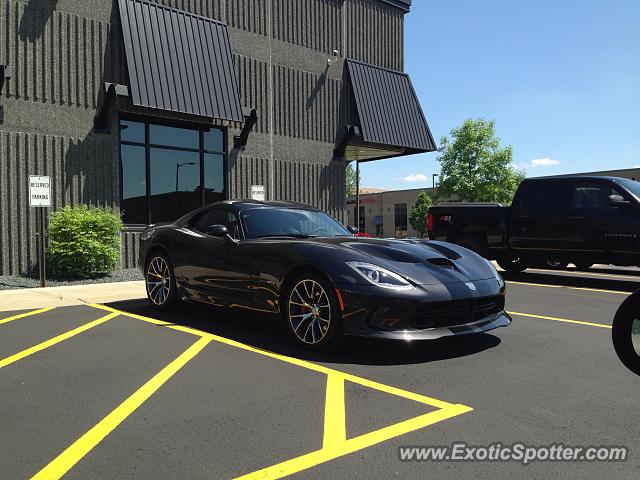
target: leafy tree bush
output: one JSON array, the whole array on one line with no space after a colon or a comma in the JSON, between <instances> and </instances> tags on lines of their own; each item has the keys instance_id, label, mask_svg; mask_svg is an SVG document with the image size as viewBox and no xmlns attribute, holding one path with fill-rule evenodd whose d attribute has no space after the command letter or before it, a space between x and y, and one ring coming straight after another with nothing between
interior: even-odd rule
<instances>
[{"instance_id":1,"label":"leafy tree bush","mask_svg":"<svg viewBox=\"0 0 640 480\"><path fill-rule=\"evenodd\" d=\"M409 221L411 225L418 233L420 237L423 237L426 230L426 219L429 209L432 205L432 200L427 192L422 192L417 198L413 206L409 215Z\"/></svg>"},{"instance_id":2,"label":"leafy tree bush","mask_svg":"<svg viewBox=\"0 0 640 480\"><path fill-rule=\"evenodd\" d=\"M451 139L443 137L441 141L440 155L437 160L441 163L441 181L437 190L437 197L440 198L474 202L498 202L504 204L510 204L516 189L525 176L524 172L514 169L512 161L512 146L500 147L500 139L495 136L495 121L467 119L460 127L451 130Z\"/></svg>"},{"instance_id":3,"label":"leafy tree bush","mask_svg":"<svg viewBox=\"0 0 640 480\"><path fill-rule=\"evenodd\" d=\"M356 170L353 164L355 162L351 162L346 165L345 175L346 191L346 195L355 195L356 191Z\"/></svg>"},{"instance_id":4,"label":"leafy tree bush","mask_svg":"<svg viewBox=\"0 0 640 480\"><path fill-rule=\"evenodd\" d=\"M121 238L120 233L123 226L120 214L114 210L81 205L73 207L67 207L52 214L48 230L49 246L47 250L47 257L48 265L52 275L64 278L88 278L98 274L112 271L119 265L120 259Z\"/></svg>"}]
</instances>

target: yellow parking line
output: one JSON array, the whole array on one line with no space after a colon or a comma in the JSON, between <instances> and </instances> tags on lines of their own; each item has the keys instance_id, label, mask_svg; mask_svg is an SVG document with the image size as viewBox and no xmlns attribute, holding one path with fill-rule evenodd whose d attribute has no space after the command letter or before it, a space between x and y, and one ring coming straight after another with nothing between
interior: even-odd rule
<instances>
[{"instance_id":1,"label":"yellow parking line","mask_svg":"<svg viewBox=\"0 0 640 480\"><path fill-rule=\"evenodd\" d=\"M555 321L580 325L596 327L600 328L611 329L612 327L611 325L589 322L575 320L556 317L539 315L535 314L530 314L510 311L509 313L512 315L526 317Z\"/></svg>"},{"instance_id":2,"label":"yellow parking line","mask_svg":"<svg viewBox=\"0 0 640 480\"><path fill-rule=\"evenodd\" d=\"M61 342L86 331L99 325L119 315L118 313L112 313L103 317L88 323L70 331L64 333L20 352L10 356L4 359L0 360L0 369L18 361L26 357L50 347Z\"/></svg>"},{"instance_id":3,"label":"yellow parking line","mask_svg":"<svg viewBox=\"0 0 640 480\"><path fill-rule=\"evenodd\" d=\"M203 337L198 340L184 352L159 372L91 429L70 446L32 478L36 480L51 480L60 478L97 445L111 432L137 409L176 373L201 351L212 339Z\"/></svg>"},{"instance_id":4,"label":"yellow parking line","mask_svg":"<svg viewBox=\"0 0 640 480\"><path fill-rule=\"evenodd\" d=\"M342 449L346 441L346 422L344 380L341 376L333 374L334 375L328 375L326 393L324 423L323 449Z\"/></svg>"},{"instance_id":5,"label":"yellow parking line","mask_svg":"<svg viewBox=\"0 0 640 480\"><path fill-rule=\"evenodd\" d=\"M321 449L239 477L243 479L278 479L400 436L471 411L471 407L461 404L454 404L380 383L310 362L253 347L227 338L190 328L97 304L92 304L93 307L198 336L203 340L217 342L295 365L327 375L323 444ZM433 407L437 410L352 438L346 439L345 381L351 382ZM74 461L76 462L102 440L102 435ZM60 478L44 476L40 478Z\"/></svg>"},{"instance_id":6,"label":"yellow parking line","mask_svg":"<svg viewBox=\"0 0 640 480\"><path fill-rule=\"evenodd\" d=\"M0 319L0 325L3 324L11 322L26 317L35 315L49 311L54 309L56 307L46 307L40 309L20 314L9 317L8 318Z\"/></svg>"},{"instance_id":7,"label":"yellow parking line","mask_svg":"<svg viewBox=\"0 0 640 480\"><path fill-rule=\"evenodd\" d=\"M640 281L640 272L637 274L629 275L611 274L591 272L586 272L571 270L554 270L542 269L530 268L526 271L551 273L563 275L561 274L565 274L579 276L587 276L598 277L611 278L624 279L637 282Z\"/></svg>"},{"instance_id":8,"label":"yellow parking line","mask_svg":"<svg viewBox=\"0 0 640 480\"><path fill-rule=\"evenodd\" d=\"M209 338L217 342L296 365L311 370L326 374L338 374L346 380L361 384L391 394L403 396L407 398L426 403L438 408L446 408L451 406L451 403L409 392L393 387L326 367L307 361L279 354L266 350L261 349L230 339L191 328L182 326L140 315L118 310L104 305L94 304L90 304L90 306L158 325L162 325L168 328L202 337Z\"/></svg>"},{"instance_id":9,"label":"yellow parking line","mask_svg":"<svg viewBox=\"0 0 640 480\"><path fill-rule=\"evenodd\" d=\"M546 288L553 288L568 289L573 290L594 292L615 294L618 295L630 295L631 292L603 289L598 289L582 287L572 287L561 285L553 285L534 283L514 281L509 280L505 282L508 284L522 285Z\"/></svg>"}]
</instances>

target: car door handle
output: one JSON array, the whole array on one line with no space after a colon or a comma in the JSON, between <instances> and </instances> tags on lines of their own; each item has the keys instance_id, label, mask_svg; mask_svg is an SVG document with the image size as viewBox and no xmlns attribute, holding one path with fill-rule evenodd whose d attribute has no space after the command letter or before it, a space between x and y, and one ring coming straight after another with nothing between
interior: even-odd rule
<instances>
[{"instance_id":1,"label":"car door handle","mask_svg":"<svg viewBox=\"0 0 640 480\"><path fill-rule=\"evenodd\" d=\"M520 215L515 218L520 219L530 219L531 217L532 216L524 215Z\"/></svg>"},{"instance_id":2,"label":"car door handle","mask_svg":"<svg viewBox=\"0 0 640 480\"><path fill-rule=\"evenodd\" d=\"M580 216L570 216L569 219L572 220L584 220L584 217Z\"/></svg>"}]
</instances>

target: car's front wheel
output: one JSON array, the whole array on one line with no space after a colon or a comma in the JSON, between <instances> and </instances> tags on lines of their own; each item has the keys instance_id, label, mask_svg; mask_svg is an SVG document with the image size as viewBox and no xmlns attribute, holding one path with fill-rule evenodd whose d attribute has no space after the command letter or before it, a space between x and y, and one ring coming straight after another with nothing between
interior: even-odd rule
<instances>
[{"instance_id":1,"label":"car's front wheel","mask_svg":"<svg viewBox=\"0 0 640 480\"><path fill-rule=\"evenodd\" d=\"M498 265L507 272L512 273L518 273L522 272L528 268L529 264L528 260L525 258L521 258L502 258L497 260Z\"/></svg>"},{"instance_id":2,"label":"car's front wheel","mask_svg":"<svg viewBox=\"0 0 640 480\"><path fill-rule=\"evenodd\" d=\"M288 326L294 337L303 345L313 348L328 348L336 345L341 337L341 313L337 296L332 284L323 276L311 273L298 276L291 282L285 298L286 304L283 309L283 313Z\"/></svg>"},{"instance_id":3,"label":"car's front wheel","mask_svg":"<svg viewBox=\"0 0 640 480\"><path fill-rule=\"evenodd\" d=\"M156 252L150 256L146 263L145 274L145 279L147 295L149 301L153 307L159 310L164 310L169 308L175 304L177 298L175 277L171 263L167 255L161 252Z\"/></svg>"}]
</instances>

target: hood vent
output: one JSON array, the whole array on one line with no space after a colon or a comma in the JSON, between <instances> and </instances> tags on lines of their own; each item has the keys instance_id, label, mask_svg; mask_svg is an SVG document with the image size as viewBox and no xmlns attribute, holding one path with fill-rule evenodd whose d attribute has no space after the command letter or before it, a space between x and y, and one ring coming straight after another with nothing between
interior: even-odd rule
<instances>
[{"instance_id":1,"label":"hood vent","mask_svg":"<svg viewBox=\"0 0 640 480\"><path fill-rule=\"evenodd\" d=\"M439 257L435 258L427 259L427 262L437 266L444 267L442 268L454 269L455 265L450 259L442 257Z\"/></svg>"}]
</instances>

